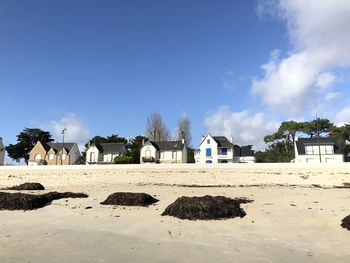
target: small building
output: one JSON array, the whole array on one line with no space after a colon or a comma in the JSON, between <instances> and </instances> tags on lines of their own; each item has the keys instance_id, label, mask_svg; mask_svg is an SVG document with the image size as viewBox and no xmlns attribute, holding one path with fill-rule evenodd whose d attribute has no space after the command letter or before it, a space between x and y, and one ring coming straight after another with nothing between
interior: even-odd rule
<instances>
[{"instance_id":1,"label":"small building","mask_svg":"<svg viewBox=\"0 0 350 263\"><path fill-rule=\"evenodd\" d=\"M5 161L5 147L3 143L3 140L0 136L0 166L3 166Z\"/></svg>"},{"instance_id":2,"label":"small building","mask_svg":"<svg viewBox=\"0 0 350 263\"><path fill-rule=\"evenodd\" d=\"M231 142L224 136L213 136L209 134L203 136L201 141L199 145L199 149L195 150L194 155L196 163L206 164L219 163L254 163L255 159L253 151L248 147L240 147L239 145L235 145Z\"/></svg>"},{"instance_id":3,"label":"small building","mask_svg":"<svg viewBox=\"0 0 350 263\"><path fill-rule=\"evenodd\" d=\"M140 152L140 163L188 163L187 156L187 148L184 139L181 141L167 141L155 142L145 139L143 142Z\"/></svg>"},{"instance_id":4,"label":"small building","mask_svg":"<svg viewBox=\"0 0 350 263\"><path fill-rule=\"evenodd\" d=\"M340 163L344 162L344 158L340 148L335 138L296 138L294 148L295 146L295 157L294 162L297 163Z\"/></svg>"},{"instance_id":5,"label":"small building","mask_svg":"<svg viewBox=\"0 0 350 263\"><path fill-rule=\"evenodd\" d=\"M42 143L38 141L29 154L29 158L28 163L29 166L44 165L70 165L74 164L81 155L78 147L77 143L68 143L70 142L64 143L53 142L47 143Z\"/></svg>"},{"instance_id":6,"label":"small building","mask_svg":"<svg viewBox=\"0 0 350 263\"><path fill-rule=\"evenodd\" d=\"M86 152L86 164L114 164L114 161L115 157L125 155L127 151L126 146L124 143L102 143L98 144L93 144L89 146Z\"/></svg>"}]
</instances>

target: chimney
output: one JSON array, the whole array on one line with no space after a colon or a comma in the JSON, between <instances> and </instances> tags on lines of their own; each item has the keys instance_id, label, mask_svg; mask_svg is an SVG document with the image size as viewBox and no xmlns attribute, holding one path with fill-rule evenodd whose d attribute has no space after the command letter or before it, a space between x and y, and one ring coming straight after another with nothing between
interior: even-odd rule
<instances>
[{"instance_id":1,"label":"chimney","mask_svg":"<svg viewBox=\"0 0 350 263\"><path fill-rule=\"evenodd\" d=\"M231 134L231 143L234 144L233 134L232 136Z\"/></svg>"}]
</instances>

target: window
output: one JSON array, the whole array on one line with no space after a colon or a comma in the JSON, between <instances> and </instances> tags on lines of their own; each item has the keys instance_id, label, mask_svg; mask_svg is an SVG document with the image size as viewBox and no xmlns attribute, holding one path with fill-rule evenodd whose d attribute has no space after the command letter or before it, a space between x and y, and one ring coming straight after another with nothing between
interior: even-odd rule
<instances>
[{"instance_id":1,"label":"window","mask_svg":"<svg viewBox=\"0 0 350 263\"><path fill-rule=\"evenodd\" d=\"M91 152L90 155L90 162L95 162L95 152Z\"/></svg>"},{"instance_id":2,"label":"window","mask_svg":"<svg viewBox=\"0 0 350 263\"><path fill-rule=\"evenodd\" d=\"M146 150L145 152L145 156L149 158L150 156L151 158L151 151L150 150Z\"/></svg>"},{"instance_id":3,"label":"window","mask_svg":"<svg viewBox=\"0 0 350 263\"><path fill-rule=\"evenodd\" d=\"M65 160L66 158L66 154L62 153L64 154L61 154L61 160Z\"/></svg>"},{"instance_id":4,"label":"window","mask_svg":"<svg viewBox=\"0 0 350 263\"><path fill-rule=\"evenodd\" d=\"M326 147L325 151L326 149L326 154L334 154L334 150L333 145L327 145L324 147Z\"/></svg>"},{"instance_id":5,"label":"window","mask_svg":"<svg viewBox=\"0 0 350 263\"><path fill-rule=\"evenodd\" d=\"M174 151L172 153L172 159L176 159L177 157L177 153L178 152Z\"/></svg>"},{"instance_id":6,"label":"window","mask_svg":"<svg viewBox=\"0 0 350 263\"><path fill-rule=\"evenodd\" d=\"M210 160L206 160L207 165L208 164L211 164L213 162Z\"/></svg>"},{"instance_id":7,"label":"window","mask_svg":"<svg viewBox=\"0 0 350 263\"><path fill-rule=\"evenodd\" d=\"M212 156L211 153L211 148L207 148L206 151L206 155L207 157L211 157Z\"/></svg>"},{"instance_id":8,"label":"window","mask_svg":"<svg viewBox=\"0 0 350 263\"><path fill-rule=\"evenodd\" d=\"M222 148L221 151L222 156L223 155L227 155L227 148Z\"/></svg>"},{"instance_id":9,"label":"window","mask_svg":"<svg viewBox=\"0 0 350 263\"><path fill-rule=\"evenodd\" d=\"M207 139L207 144L210 144L210 139Z\"/></svg>"},{"instance_id":10,"label":"window","mask_svg":"<svg viewBox=\"0 0 350 263\"><path fill-rule=\"evenodd\" d=\"M305 153L308 155L312 155L313 153L313 146L305 146Z\"/></svg>"},{"instance_id":11,"label":"window","mask_svg":"<svg viewBox=\"0 0 350 263\"><path fill-rule=\"evenodd\" d=\"M42 159L40 154L36 154L34 158L36 160L41 160Z\"/></svg>"},{"instance_id":12,"label":"window","mask_svg":"<svg viewBox=\"0 0 350 263\"><path fill-rule=\"evenodd\" d=\"M49 161L50 160L54 160L54 154L52 153L51 152L48 156Z\"/></svg>"}]
</instances>

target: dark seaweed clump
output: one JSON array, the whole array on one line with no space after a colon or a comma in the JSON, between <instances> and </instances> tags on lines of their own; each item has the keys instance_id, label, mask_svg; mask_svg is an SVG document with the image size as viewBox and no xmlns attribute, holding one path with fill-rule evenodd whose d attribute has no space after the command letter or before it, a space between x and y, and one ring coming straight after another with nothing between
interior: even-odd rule
<instances>
[{"instance_id":1,"label":"dark seaweed clump","mask_svg":"<svg viewBox=\"0 0 350 263\"><path fill-rule=\"evenodd\" d=\"M89 196L82 193L76 193L66 192L62 193L56 192L50 192L45 194L39 195L19 193L12 193L0 192L0 210L31 210L41 208L47 205L51 204L52 201L64 198L85 198Z\"/></svg>"},{"instance_id":2,"label":"dark seaweed clump","mask_svg":"<svg viewBox=\"0 0 350 263\"><path fill-rule=\"evenodd\" d=\"M16 186L13 186L5 189L9 190L45 190L44 186L42 184L38 183L27 182Z\"/></svg>"},{"instance_id":3,"label":"dark seaweed clump","mask_svg":"<svg viewBox=\"0 0 350 263\"><path fill-rule=\"evenodd\" d=\"M205 220L224 219L238 217L242 218L246 215L245 211L239 205L243 203L249 203L253 201L251 200L239 198L237 199L233 199L222 196L211 196L207 195L202 197L182 197L178 198L175 202L169 205L162 214L162 217L166 215L176 217L181 219L198 220Z\"/></svg>"},{"instance_id":4,"label":"dark seaweed clump","mask_svg":"<svg viewBox=\"0 0 350 263\"><path fill-rule=\"evenodd\" d=\"M350 230L350 215L349 215L344 218L343 219L341 225L342 227L348 230Z\"/></svg>"},{"instance_id":5,"label":"dark seaweed clump","mask_svg":"<svg viewBox=\"0 0 350 263\"><path fill-rule=\"evenodd\" d=\"M155 203L159 201L150 195L145 193L139 193L121 192L117 192L108 196L106 200L100 203L103 205L110 205L131 206L141 206L146 207Z\"/></svg>"}]
</instances>

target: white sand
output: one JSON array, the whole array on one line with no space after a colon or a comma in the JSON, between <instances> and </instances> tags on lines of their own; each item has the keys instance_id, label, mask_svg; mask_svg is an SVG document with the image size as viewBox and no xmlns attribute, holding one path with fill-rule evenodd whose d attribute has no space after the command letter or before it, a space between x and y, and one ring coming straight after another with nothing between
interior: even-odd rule
<instances>
[{"instance_id":1,"label":"white sand","mask_svg":"<svg viewBox=\"0 0 350 263\"><path fill-rule=\"evenodd\" d=\"M63 199L55 201L49 206L34 211L0 211L0 262L350 262L350 232L340 227L341 219L350 214L350 189L333 189L333 185L341 185L350 181L350 165L305 167L291 164L281 165L252 165L239 164L216 166L175 165L152 165L49 167L30 168L26 167L0 167L0 187L6 187L26 182L40 182L50 191L62 191L85 192L90 196L84 199ZM192 221L160 216L167 206L181 196L200 196L207 195L224 195L228 197L245 197L253 199L253 203L241 205L247 213L246 217L217 221ZM145 192L155 196L161 201L147 208L103 206L99 204L110 194L119 191ZM215 186L217 187L184 187L189 185ZM312 184L324 186L326 188L314 188ZM87 205L94 208L86 210Z\"/></svg>"}]
</instances>

